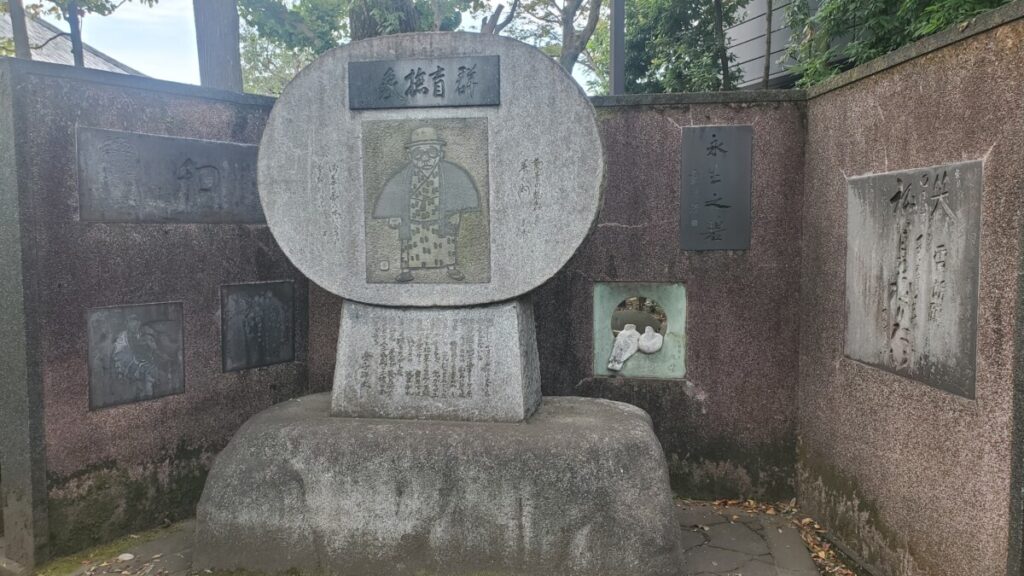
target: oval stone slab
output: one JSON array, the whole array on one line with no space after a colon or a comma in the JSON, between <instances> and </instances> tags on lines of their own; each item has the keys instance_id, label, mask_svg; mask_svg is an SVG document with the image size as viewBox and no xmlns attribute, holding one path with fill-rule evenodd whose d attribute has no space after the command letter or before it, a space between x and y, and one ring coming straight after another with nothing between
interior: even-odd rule
<instances>
[{"instance_id":1,"label":"oval stone slab","mask_svg":"<svg viewBox=\"0 0 1024 576\"><path fill-rule=\"evenodd\" d=\"M603 158L594 112L582 89L553 60L534 48L500 36L469 33L421 33L374 38L334 49L306 68L289 84L275 106L263 136L259 157L259 193L271 232L293 263L318 285L342 297L364 303L391 306L460 306L502 301L524 294L549 279L569 260L591 228L599 208ZM349 85L350 74L360 82Z\"/></svg>"}]
</instances>

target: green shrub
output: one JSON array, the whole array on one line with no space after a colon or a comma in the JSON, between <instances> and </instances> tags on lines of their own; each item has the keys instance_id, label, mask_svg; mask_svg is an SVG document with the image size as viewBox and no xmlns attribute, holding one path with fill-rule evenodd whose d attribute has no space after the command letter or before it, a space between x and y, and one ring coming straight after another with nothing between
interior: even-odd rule
<instances>
[{"instance_id":1,"label":"green shrub","mask_svg":"<svg viewBox=\"0 0 1024 576\"><path fill-rule=\"evenodd\" d=\"M923 37L942 30L951 25L971 19L981 13L1009 2L1011 0L821 0L816 12L809 5L815 0L796 0L788 7L788 22L794 36L786 55L797 62L789 70L801 76L799 85L806 86L818 83L846 68L864 63Z\"/></svg>"}]
</instances>

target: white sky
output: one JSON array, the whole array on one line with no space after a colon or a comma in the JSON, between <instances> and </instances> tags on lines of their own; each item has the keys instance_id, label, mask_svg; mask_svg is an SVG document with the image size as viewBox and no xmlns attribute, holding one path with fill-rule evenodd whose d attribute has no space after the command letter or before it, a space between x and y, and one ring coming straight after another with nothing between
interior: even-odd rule
<instances>
[{"instance_id":1,"label":"white sky","mask_svg":"<svg viewBox=\"0 0 1024 576\"><path fill-rule=\"evenodd\" d=\"M156 78L194 84L199 84L199 76L192 8L192 0L161 0L152 8L132 2L126 3L109 16L90 15L83 19L83 39L85 43L145 74ZM48 20L63 30L68 30L66 22Z\"/></svg>"},{"instance_id":2,"label":"white sky","mask_svg":"<svg viewBox=\"0 0 1024 576\"><path fill-rule=\"evenodd\" d=\"M192 0L160 0L152 7L129 1L109 16L90 15L83 19L83 38L84 42L113 58L149 76L160 79L199 85L199 76L192 6ZM479 26L479 20L466 17L465 27L475 29ZM47 19L62 30L68 30L67 23L51 18ZM585 81L583 66L577 66L575 75L578 81Z\"/></svg>"}]
</instances>

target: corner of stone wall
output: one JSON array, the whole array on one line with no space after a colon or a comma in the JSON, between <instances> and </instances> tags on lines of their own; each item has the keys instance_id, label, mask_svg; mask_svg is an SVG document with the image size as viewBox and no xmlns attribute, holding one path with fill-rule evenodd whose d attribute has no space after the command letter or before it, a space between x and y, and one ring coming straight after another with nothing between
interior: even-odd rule
<instances>
[{"instance_id":1,"label":"corner of stone wall","mask_svg":"<svg viewBox=\"0 0 1024 576\"><path fill-rule=\"evenodd\" d=\"M768 502L788 500L796 496L795 471L792 445L763 446L755 451L745 449L737 443L726 440L708 443L703 454L698 456L674 452L667 455L671 482L674 491L680 496L699 499L748 498Z\"/></svg>"},{"instance_id":2,"label":"corner of stone wall","mask_svg":"<svg viewBox=\"0 0 1024 576\"><path fill-rule=\"evenodd\" d=\"M807 448L802 441L798 441L797 481L799 488L800 505L803 511L816 517L830 532L825 536L841 551L873 576L909 576L922 574L910 545L897 531L888 526L876 504L864 495L857 481ZM891 571L885 572L879 567L885 567Z\"/></svg>"}]
</instances>

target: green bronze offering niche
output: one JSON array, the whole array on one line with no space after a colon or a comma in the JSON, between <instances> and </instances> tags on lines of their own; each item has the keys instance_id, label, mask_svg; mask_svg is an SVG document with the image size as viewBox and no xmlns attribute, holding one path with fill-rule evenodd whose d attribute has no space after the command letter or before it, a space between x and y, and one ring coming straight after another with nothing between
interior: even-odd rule
<instances>
[{"instance_id":1,"label":"green bronze offering niche","mask_svg":"<svg viewBox=\"0 0 1024 576\"><path fill-rule=\"evenodd\" d=\"M593 310L594 375L677 379L685 376L685 362L686 290L684 284L658 283L596 283L594 287ZM616 348L616 342L623 329L628 330L631 325L636 332L636 346L623 357Z\"/></svg>"}]
</instances>

